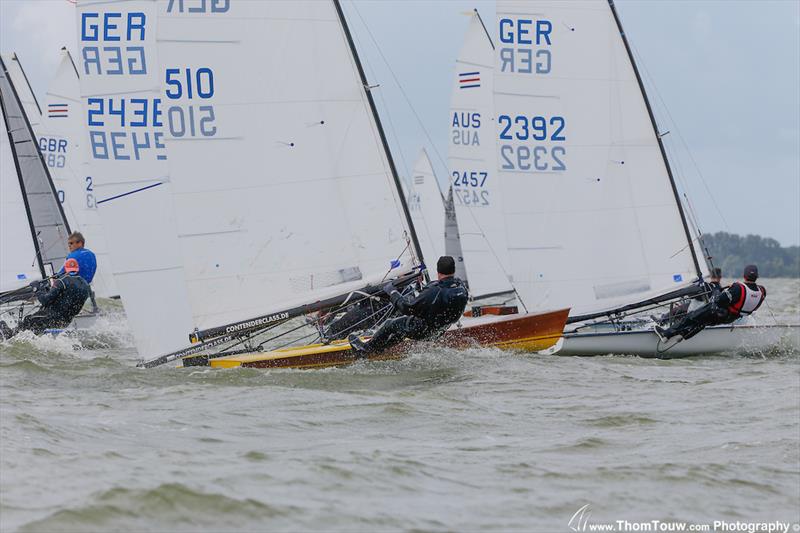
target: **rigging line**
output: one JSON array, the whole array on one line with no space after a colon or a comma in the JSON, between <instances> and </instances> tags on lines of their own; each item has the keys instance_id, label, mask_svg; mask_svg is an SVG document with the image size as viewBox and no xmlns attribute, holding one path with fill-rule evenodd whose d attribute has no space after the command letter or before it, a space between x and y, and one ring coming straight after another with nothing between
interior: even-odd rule
<instances>
[{"instance_id":1,"label":"rigging line","mask_svg":"<svg viewBox=\"0 0 800 533\"><path fill-rule=\"evenodd\" d=\"M565 330L566 333L574 333L586 328L592 327L597 325L614 324L625 318L632 316L642 315L648 312L671 306L684 298L675 298L677 299L652 304L644 307L615 314L601 320L594 320L580 324L568 331ZM671 316L670 319L680 318L689 313L689 311L685 311ZM712 291L705 291L697 294L697 296L708 296Z\"/></svg>"},{"instance_id":2,"label":"rigging line","mask_svg":"<svg viewBox=\"0 0 800 533\"><path fill-rule=\"evenodd\" d=\"M769 304L765 298L764 301L767 305L767 309L768 309L772 318L774 322L774 325L779 325L777 318L773 312L770 305Z\"/></svg>"},{"instance_id":3,"label":"rigging line","mask_svg":"<svg viewBox=\"0 0 800 533\"><path fill-rule=\"evenodd\" d=\"M217 354L223 353L229 351L234 348L253 339L259 335L263 334L285 323L287 321L278 321L261 330L244 335L242 339L237 341L233 344L228 346ZM263 342L267 342L269 339L268 340Z\"/></svg>"},{"instance_id":4,"label":"rigging line","mask_svg":"<svg viewBox=\"0 0 800 533\"><path fill-rule=\"evenodd\" d=\"M303 340L310 338L315 337L319 338L319 332L315 331L309 334L290 341L284 344L276 346L271 350L279 350L286 347Z\"/></svg>"},{"instance_id":5,"label":"rigging line","mask_svg":"<svg viewBox=\"0 0 800 533\"><path fill-rule=\"evenodd\" d=\"M410 212L411 208L409 201L414 190L413 179L414 169L410 168L406 160L403 149L392 118L392 113L387 112L389 108L387 104L382 91L377 91L377 96L380 101L381 105L385 111L384 115L389 125L389 129L396 148L394 153L399 153L399 155L405 175L403 179L406 185L406 201ZM420 209L422 223L429 243L435 242L432 232L427 219ZM377 75L377 71L372 65L367 56L362 57L366 65L367 69L370 70L373 79L380 79ZM353 7L356 11L363 26L369 31L369 29L354 2L352 2ZM356 34L354 37L360 45L361 39ZM434 172L433 179L437 181L437 189L440 189ZM388 68L388 63L381 53L384 62ZM431 261L432 257L427 259Z\"/></svg>"},{"instance_id":6,"label":"rigging line","mask_svg":"<svg viewBox=\"0 0 800 533\"><path fill-rule=\"evenodd\" d=\"M406 103L412 112L419 125L426 137L430 145L436 154L444 169L449 168L444 159L439 152L432 138L411 102L403 87L394 71L384 55L382 50L374 36L362 16L355 2L351 2L352 6L365 28L372 42L386 66L403 97Z\"/></svg>"},{"instance_id":7,"label":"rigging line","mask_svg":"<svg viewBox=\"0 0 800 533\"><path fill-rule=\"evenodd\" d=\"M448 166L444 159L439 152L428 131L425 127L416 110L395 73L370 29L361 14L355 2L350 2L366 30L371 40L404 98L406 103L414 115L420 127L427 138L438 159L444 168L448 170ZM483 237L506 278L509 282L519 301L528 314L528 309L516 287L510 280L509 276L493 247L484 234ZM468 210L473 218L478 228L483 232L472 210Z\"/></svg>"},{"instance_id":8,"label":"rigging line","mask_svg":"<svg viewBox=\"0 0 800 533\"><path fill-rule=\"evenodd\" d=\"M696 242L704 249L703 233L700 226L699 219L693 205L690 201L687 192L690 191L687 175L684 171L681 161L675 148L671 142L662 142L673 164L674 176L679 180L682 190L681 194L682 198L680 201L684 204L687 219L692 231L696 235L692 242ZM709 260L707 251L702 250L703 254L705 266L707 270L709 266ZM672 258L688 247L684 246L677 252L670 257Z\"/></svg>"},{"instance_id":9,"label":"rigging line","mask_svg":"<svg viewBox=\"0 0 800 533\"><path fill-rule=\"evenodd\" d=\"M382 324L386 319L389 314L393 309L393 304L389 304L380 308L376 311L364 318L353 324L349 327L342 331L338 334L343 336L355 330L357 326L367 321L381 313L386 312L383 317L376 322L376 324Z\"/></svg>"},{"instance_id":10,"label":"rigging line","mask_svg":"<svg viewBox=\"0 0 800 533\"><path fill-rule=\"evenodd\" d=\"M412 259L416 260L417 253L422 257L423 253L416 234L401 184L401 179L398 173L387 137L383 128L377 105L374 98L355 43L353 35L349 28L342 4L339 0L333 0L339 19L340 25L350 49L350 57L358 74L358 78L362 86L360 93L361 102L366 104L373 117L371 122L373 138L382 146L382 154L381 161L384 171L384 175L390 180L390 189L396 192L391 195L397 212L401 214L403 222L414 243L414 251L412 251Z\"/></svg>"},{"instance_id":11,"label":"rigging line","mask_svg":"<svg viewBox=\"0 0 800 533\"><path fill-rule=\"evenodd\" d=\"M388 107L383 96L383 91L376 91L375 93L380 101L383 108L386 112L384 114L389 125L389 129L394 139L394 143L397 147L395 152L398 152L405 174L407 180L409 175L410 177L409 167L406 161L403 151L400 146L399 136L397 135L392 118L392 114L388 112ZM370 71L371 79L376 80L380 79L372 65L368 57L365 55L360 57L366 65L366 68ZM354 34L354 38L360 46L361 40L358 35ZM362 24L365 22L361 19ZM363 45L361 48L364 49Z\"/></svg>"},{"instance_id":12,"label":"rigging line","mask_svg":"<svg viewBox=\"0 0 800 533\"><path fill-rule=\"evenodd\" d=\"M399 153L400 160L406 176L400 178L407 184L405 192L401 187L397 194L406 196L404 199L409 210L408 217L408 224L413 224L413 222L408 203L409 198L405 193L412 190L410 183L411 175L400 142L399 137L396 132L392 118L392 114L388 112L388 107L381 91L375 91L385 112L384 114L389 124L389 129L396 148L394 152ZM366 68L370 70L374 80L379 78L368 57L365 57ZM399 205L396 197L392 195L396 210L401 213L403 212L402 205ZM411 253L413 263L419 262L413 249ZM359 18L369 33L369 29L359 12ZM354 33L352 37L360 43L362 39ZM371 87L365 87L366 91L372 92ZM391 184L392 189L397 189L396 184ZM354 2L351 2L354 8L358 12ZM387 174L391 174L391 169L389 169ZM386 168L384 162L384 170L388 170ZM424 253L420 249L420 253Z\"/></svg>"},{"instance_id":13,"label":"rigging line","mask_svg":"<svg viewBox=\"0 0 800 533\"><path fill-rule=\"evenodd\" d=\"M727 231L730 231L730 227L725 217L709 187L689 147L678 126L678 124L673 118L666 103L656 85L655 80L647 68L642 55L628 39L631 47L639 58L638 63L644 70L657 97L665 111L688 155L700 179L716 210L723 222Z\"/></svg>"}]
</instances>

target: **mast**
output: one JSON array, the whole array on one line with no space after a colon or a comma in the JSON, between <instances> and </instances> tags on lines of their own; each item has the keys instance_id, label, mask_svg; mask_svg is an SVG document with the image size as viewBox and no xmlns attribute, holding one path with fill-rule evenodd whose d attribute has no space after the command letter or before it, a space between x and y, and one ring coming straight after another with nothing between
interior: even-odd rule
<instances>
[{"instance_id":1,"label":"mast","mask_svg":"<svg viewBox=\"0 0 800 533\"><path fill-rule=\"evenodd\" d=\"M607 0L633 69L643 98L646 106L653 129L669 178L674 197L679 213L698 278L702 278L702 274L693 244L693 241L674 178L656 122L641 76L633 56L631 49L614 4L614 0Z\"/></svg>"},{"instance_id":2,"label":"mast","mask_svg":"<svg viewBox=\"0 0 800 533\"><path fill-rule=\"evenodd\" d=\"M42 278L47 277L45 272L40 248L30 207L26 189L19 162L15 141L13 137L12 130L9 120L8 106L6 102L7 97L0 86L0 105L2 105L5 127L13 157L21 192L22 199L25 207L32 239L34 246L36 258ZM23 110L9 73L2 58L0 56L0 67L3 76L11 90L11 97L15 99L22 115L24 116Z\"/></svg>"},{"instance_id":3,"label":"mast","mask_svg":"<svg viewBox=\"0 0 800 533\"><path fill-rule=\"evenodd\" d=\"M48 185L56 201L55 203L58 209L61 220L65 228L67 235L71 234L71 229L64 211L62 203L58 199L58 194L48 167L45 161L38 144L35 133L26 114L23 111L22 116L31 139L36 149L37 154L42 167L46 175ZM42 112L37 99L29 83L23 67L14 53L14 59L17 63L25 79L31 94L40 113ZM10 77L9 80L19 103L20 101ZM22 109L21 103L20 108Z\"/></svg>"},{"instance_id":4,"label":"mast","mask_svg":"<svg viewBox=\"0 0 800 533\"><path fill-rule=\"evenodd\" d=\"M371 94L371 90L349 29L339 0L333 0L339 19L358 70L363 89L367 97L369 104L391 171L409 230L414 248L419 261L424 264L424 259L421 248L402 188L401 183L375 103ZM427 269L425 272L426 282L428 277Z\"/></svg>"}]
</instances>

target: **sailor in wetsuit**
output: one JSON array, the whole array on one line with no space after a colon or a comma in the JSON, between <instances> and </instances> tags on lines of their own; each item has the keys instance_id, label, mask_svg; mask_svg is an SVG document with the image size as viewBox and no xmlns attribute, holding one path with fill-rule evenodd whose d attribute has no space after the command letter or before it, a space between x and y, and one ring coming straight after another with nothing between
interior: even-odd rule
<instances>
[{"instance_id":1,"label":"sailor in wetsuit","mask_svg":"<svg viewBox=\"0 0 800 533\"><path fill-rule=\"evenodd\" d=\"M709 280L702 283L703 292L698 296L690 300L684 301L677 305L671 306L669 312L657 317L651 315L651 319L661 326L669 324L670 322L680 320L689 312L696 310L717 297L721 291L721 269L718 267L713 267L710 272Z\"/></svg>"},{"instance_id":2,"label":"sailor in wetsuit","mask_svg":"<svg viewBox=\"0 0 800 533\"><path fill-rule=\"evenodd\" d=\"M458 321L463 313L468 301L468 292L463 282L454 276L455 270L455 260L450 256L442 256L437 263L438 280L427 284L416 297L404 296L390 283L384 286L384 291L389 297L396 310L401 316L387 320L375 333L368 342L362 342L355 333L349 337L350 344L355 352L360 355L379 353L407 338L418 340L432 339L440 335L452 324Z\"/></svg>"},{"instance_id":3,"label":"sailor in wetsuit","mask_svg":"<svg viewBox=\"0 0 800 533\"><path fill-rule=\"evenodd\" d=\"M41 304L41 308L36 312L24 317L16 329L12 330L5 322L0 321L0 335L6 338L10 338L23 330L29 330L38 335L49 329L58 329L66 327L80 311L89 296L89 285L79 274L79 265L76 259L70 258L65 261L63 273L52 279L52 283L42 280L31 284L35 290L34 294Z\"/></svg>"},{"instance_id":4,"label":"sailor in wetsuit","mask_svg":"<svg viewBox=\"0 0 800 533\"><path fill-rule=\"evenodd\" d=\"M674 326L666 329L656 325L655 331L663 340L667 340L676 335L680 335L685 339L691 338L707 326L731 323L742 316L751 314L759 308L766 298L766 289L762 286L755 283L758 277L758 270L756 265L749 265L745 267L742 282L735 282L712 298L709 303L689 313Z\"/></svg>"}]
</instances>

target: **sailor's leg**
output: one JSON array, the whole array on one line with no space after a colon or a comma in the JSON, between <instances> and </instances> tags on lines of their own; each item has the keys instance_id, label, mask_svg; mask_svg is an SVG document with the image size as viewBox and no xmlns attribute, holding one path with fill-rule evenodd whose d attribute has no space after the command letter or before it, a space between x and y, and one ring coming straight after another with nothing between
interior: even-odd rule
<instances>
[{"instance_id":1,"label":"sailor's leg","mask_svg":"<svg viewBox=\"0 0 800 533\"><path fill-rule=\"evenodd\" d=\"M331 322L324 330L324 337L327 339L335 339L342 338L352 331L368 329L374 325L375 318L370 318L373 313L372 306L368 305L360 304L355 306L342 315Z\"/></svg>"},{"instance_id":2,"label":"sailor's leg","mask_svg":"<svg viewBox=\"0 0 800 533\"><path fill-rule=\"evenodd\" d=\"M698 333L708 325L714 322L716 318L714 307L710 304L707 304L686 314L684 318L674 326L667 329L662 332L662 336L668 339L676 335L680 335L685 339L690 338Z\"/></svg>"},{"instance_id":3,"label":"sailor's leg","mask_svg":"<svg viewBox=\"0 0 800 533\"><path fill-rule=\"evenodd\" d=\"M40 335L47 329L59 327L62 322L56 318L46 314L32 314L23 318L16 331L27 330L32 331L35 335Z\"/></svg>"},{"instance_id":4,"label":"sailor's leg","mask_svg":"<svg viewBox=\"0 0 800 533\"><path fill-rule=\"evenodd\" d=\"M17 332L11 328L7 325L5 321L0 321L0 339L8 339L14 336L14 335Z\"/></svg>"},{"instance_id":5,"label":"sailor's leg","mask_svg":"<svg viewBox=\"0 0 800 533\"><path fill-rule=\"evenodd\" d=\"M410 317L404 316L385 321L381 327L377 330L370 340L362 345L364 353L379 353L401 342L405 339L406 335L407 324Z\"/></svg>"},{"instance_id":6,"label":"sailor's leg","mask_svg":"<svg viewBox=\"0 0 800 533\"><path fill-rule=\"evenodd\" d=\"M99 309L97 305L96 300L95 294L93 288L90 287L89 291L89 295L92 307L92 313L98 313Z\"/></svg>"}]
</instances>

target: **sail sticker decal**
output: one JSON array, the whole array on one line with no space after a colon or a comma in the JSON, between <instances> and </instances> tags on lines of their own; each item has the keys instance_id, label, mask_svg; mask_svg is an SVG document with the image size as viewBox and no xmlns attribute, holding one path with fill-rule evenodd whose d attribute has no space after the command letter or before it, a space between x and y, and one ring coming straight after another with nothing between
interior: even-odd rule
<instances>
[{"instance_id":1,"label":"sail sticker decal","mask_svg":"<svg viewBox=\"0 0 800 533\"><path fill-rule=\"evenodd\" d=\"M673 277L673 281L675 282L679 282L683 281L683 279L682 274L674 274Z\"/></svg>"},{"instance_id":2,"label":"sail sticker decal","mask_svg":"<svg viewBox=\"0 0 800 533\"><path fill-rule=\"evenodd\" d=\"M159 186L165 182L159 182L154 184L153 184L140 188L120 194L101 200L97 201L96 204L100 204L123 197Z\"/></svg>"},{"instance_id":3,"label":"sail sticker decal","mask_svg":"<svg viewBox=\"0 0 800 533\"><path fill-rule=\"evenodd\" d=\"M552 71L552 56L549 48L552 44L551 35L554 26L551 21L543 19L502 17L499 22L499 34L501 43L513 46L505 46L499 50L500 72L505 73L532 74L547 75Z\"/></svg>"},{"instance_id":4,"label":"sail sticker decal","mask_svg":"<svg viewBox=\"0 0 800 533\"><path fill-rule=\"evenodd\" d=\"M480 72L473 72L459 73L459 79L460 89L476 88L480 87Z\"/></svg>"},{"instance_id":5,"label":"sail sticker decal","mask_svg":"<svg viewBox=\"0 0 800 533\"><path fill-rule=\"evenodd\" d=\"M68 118L69 104L67 103L57 103L53 104L48 104L48 118Z\"/></svg>"}]
</instances>

